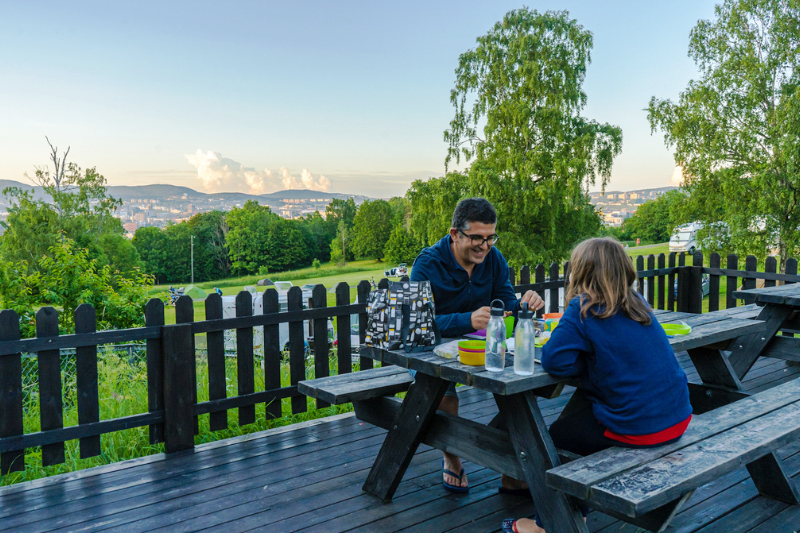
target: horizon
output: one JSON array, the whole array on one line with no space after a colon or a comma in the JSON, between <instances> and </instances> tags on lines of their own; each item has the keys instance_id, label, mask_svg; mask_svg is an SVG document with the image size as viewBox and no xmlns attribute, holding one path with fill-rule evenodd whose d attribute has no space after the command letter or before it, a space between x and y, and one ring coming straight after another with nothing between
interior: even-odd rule
<instances>
[{"instance_id":1,"label":"horizon","mask_svg":"<svg viewBox=\"0 0 800 533\"><path fill-rule=\"evenodd\" d=\"M518 3L448 2L431 4L412 2L399 7L352 1L335 4L314 1L301 6L255 2L227 5L210 2L144 2L131 6L86 1L70 3L46 2L8 5L0 22L0 65L8 80L0 89L0 110L5 120L0 132L0 178L22 182L48 159L47 135L62 154L70 146L69 160L84 168L96 167L112 186L170 184L208 193L235 192L258 195L282 190L305 189L382 198L404 195L413 180L444 175L446 148L442 135L454 113L449 98L459 57ZM564 9L595 37L584 88L589 100L580 115L623 128L623 152L615 160L607 190L620 192L677 185L678 171L660 133L651 135L644 109L651 96L675 99L698 71L687 55L689 32L699 20L713 17L714 2L681 2L664 5L644 5L632 1L603 5L584 0L544 1L533 6L539 11Z\"/></svg>"}]
</instances>

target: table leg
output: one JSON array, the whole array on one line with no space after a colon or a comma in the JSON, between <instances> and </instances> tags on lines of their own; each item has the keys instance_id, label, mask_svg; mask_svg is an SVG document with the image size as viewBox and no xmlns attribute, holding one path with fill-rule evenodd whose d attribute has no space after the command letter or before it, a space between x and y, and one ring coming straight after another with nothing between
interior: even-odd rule
<instances>
[{"instance_id":1,"label":"table leg","mask_svg":"<svg viewBox=\"0 0 800 533\"><path fill-rule=\"evenodd\" d=\"M549 488L544 480L546 471L561 464L538 405L536 397L530 391L509 396L495 395L496 402L508 428L513 446L533 498L537 512L542 520L546 530L554 532L586 533L588 530L578 507L564 494Z\"/></svg>"},{"instance_id":2,"label":"table leg","mask_svg":"<svg viewBox=\"0 0 800 533\"><path fill-rule=\"evenodd\" d=\"M387 435L362 489L366 492L386 502L390 501L433 418L449 384L447 381L418 372Z\"/></svg>"},{"instance_id":3,"label":"table leg","mask_svg":"<svg viewBox=\"0 0 800 533\"><path fill-rule=\"evenodd\" d=\"M702 347L688 350L688 353L703 383L731 390L738 391L743 390L741 382L736 372L733 368L728 359L720 350Z\"/></svg>"},{"instance_id":4,"label":"table leg","mask_svg":"<svg viewBox=\"0 0 800 533\"><path fill-rule=\"evenodd\" d=\"M767 303L756 319L766 321L766 329L760 332L739 337L730 346L731 353L728 359L737 376L742 379L746 374L778 331L786 319L791 316L794 309L790 306Z\"/></svg>"}]
</instances>

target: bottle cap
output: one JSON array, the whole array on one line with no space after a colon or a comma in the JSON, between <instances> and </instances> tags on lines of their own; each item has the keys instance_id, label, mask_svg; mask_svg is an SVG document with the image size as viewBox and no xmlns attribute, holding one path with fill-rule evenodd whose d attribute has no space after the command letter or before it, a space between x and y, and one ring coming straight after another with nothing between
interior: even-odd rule
<instances>
[{"instance_id":1,"label":"bottle cap","mask_svg":"<svg viewBox=\"0 0 800 533\"><path fill-rule=\"evenodd\" d=\"M518 313L518 317L520 320L527 319L532 319L533 317L533 311L529 309L529 305L527 302L523 302L525 303L522 303L522 308L520 312Z\"/></svg>"},{"instance_id":2,"label":"bottle cap","mask_svg":"<svg viewBox=\"0 0 800 533\"><path fill-rule=\"evenodd\" d=\"M496 317L494 316L503 317L504 315L504 304L502 300L496 299L491 302L491 316ZM499 308L495 307L495 302L499 303L500 307Z\"/></svg>"}]
</instances>

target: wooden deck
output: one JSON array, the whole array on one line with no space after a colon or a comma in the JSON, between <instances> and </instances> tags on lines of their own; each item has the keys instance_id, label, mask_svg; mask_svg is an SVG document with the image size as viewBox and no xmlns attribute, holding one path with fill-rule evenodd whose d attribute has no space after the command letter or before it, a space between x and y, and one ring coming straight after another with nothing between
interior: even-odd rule
<instances>
[{"instance_id":1,"label":"wooden deck","mask_svg":"<svg viewBox=\"0 0 800 533\"><path fill-rule=\"evenodd\" d=\"M475 464L466 463L471 489L468 495L453 495L441 488L441 453L421 445L391 504L382 504L360 490L384 437L384 431L362 423L349 414L198 446L193 453L154 456L21 484L0 489L0 531L28 532L61 531L222 531L319 532L362 531L479 532L498 531L502 518L532 515L533 505L528 498L498 495L499 475ZM744 468L699 489L670 527L671 532L793 532L800 529L800 506L793 507L759 496ZM761 391L799 376L800 366L788 366L784 361L761 359L744 381L748 390ZM472 389L460 390L462 415L487 423L497 411L491 395ZM590 531L636 532L637 528L592 511L588 520ZM800 441L778 452L795 478L800 471ZM546 420L552 423L570 396L566 394L541 403ZM693 382L698 378L685 352L678 357Z\"/></svg>"}]
</instances>

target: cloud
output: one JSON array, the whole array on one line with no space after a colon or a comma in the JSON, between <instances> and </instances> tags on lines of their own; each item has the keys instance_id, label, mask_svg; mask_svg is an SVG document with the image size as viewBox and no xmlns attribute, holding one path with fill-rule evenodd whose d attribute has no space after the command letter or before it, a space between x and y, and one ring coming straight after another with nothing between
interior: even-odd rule
<instances>
[{"instance_id":1,"label":"cloud","mask_svg":"<svg viewBox=\"0 0 800 533\"><path fill-rule=\"evenodd\" d=\"M684 179L682 170L682 166L676 166L672 175L671 179L671 183L676 186L680 186L683 185Z\"/></svg>"},{"instance_id":2,"label":"cloud","mask_svg":"<svg viewBox=\"0 0 800 533\"><path fill-rule=\"evenodd\" d=\"M307 189L328 192L331 187L331 180L322 174L316 177L307 169L303 169L299 177L292 174L287 168L283 167L274 172L270 169L258 170L252 167L245 167L241 163L224 157L219 153L210 151L204 152L199 149L195 154L185 154L186 161L195 168L203 188L208 192L242 192L252 194L260 194L278 191L284 189Z\"/></svg>"}]
</instances>

